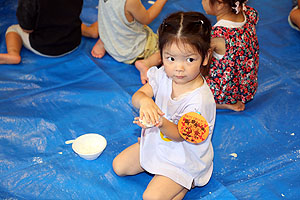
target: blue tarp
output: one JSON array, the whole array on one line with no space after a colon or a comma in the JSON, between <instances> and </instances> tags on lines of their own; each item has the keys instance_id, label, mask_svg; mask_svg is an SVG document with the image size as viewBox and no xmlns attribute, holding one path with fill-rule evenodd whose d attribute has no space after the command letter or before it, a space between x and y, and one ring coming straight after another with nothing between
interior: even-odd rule
<instances>
[{"instance_id":1,"label":"blue tarp","mask_svg":"<svg viewBox=\"0 0 300 200\"><path fill-rule=\"evenodd\" d=\"M131 122L137 114L131 103L131 96L141 85L138 71L134 66L116 62L107 54L101 59L92 58L90 52L97 39L83 38L81 44L77 50L69 55L59 58L46 58L36 55L24 48L21 50L22 62L18 65L0 65L0 199L141 199L144 190L153 176L145 173L127 177L119 177L112 171L112 159L126 147L136 142L141 129ZM257 29L260 46L260 63L258 76L259 86L254 100L248 103L244 112L218 110L214 134L212 139L215 153L213 174L209 183L204 187L192 189L184 199L273 199L300 199L300 105L300 33L289 27L287 16L292 7L292 1L284 0L250 0L249 4L258 10L260 19ZM86 133L99 133L107 139L107 148L97 160L88 161L81 158L64 142ZM15 14L18 0L0 0L0 52L6 52L5 31L11 24L18 23ZM168 14L179 10L204 12L200 0L169 0L159 17L150 26L155 32L161 22ZM81 17L83 22L90 24L97 19L97 0L85 0ZM148 8L151 4L144 0L143 4ZM209 16L213 24L215 19Z\"/></svg>"}]
</instances>

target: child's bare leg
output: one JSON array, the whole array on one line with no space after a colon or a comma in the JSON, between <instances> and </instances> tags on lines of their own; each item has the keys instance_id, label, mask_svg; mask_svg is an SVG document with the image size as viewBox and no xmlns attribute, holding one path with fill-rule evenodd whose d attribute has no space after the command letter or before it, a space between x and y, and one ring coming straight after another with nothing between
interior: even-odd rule
<instances>
[{"instance_id":1,"label":"child's bare leg","mask_svg":"<svg viewBox=\"0 0 300 200\"><path fill-rule=\"evenodd\" d=\"M157 52L153 54L149 57L146 59L142 60L138 60L135 62L135 66L140 72L140 76L142 84L146 84L147 82L147 72L150 67L159 65L160 63L161 65L161 58L160 53L158 50Z\"/></svg>"},{"instance_id":2,"label":"child's bare leg","mask_svg":"<svg viewBox=\"0 0 300 200\"><path fill-rule=\"evenodd\" d=\"M243 111L245 108L245 104L240 101L236 101L238 102L234 104L217 104L216 107L218 109L229 109L235 111Z\"/></svg>"},{"instance_id":3,"label":"child's bare leg","mask_svg":"<svg viewBox=\"0 0 300 200\"><path fill-rule=\"evenodd\" d=\"M124 150L117 156L115 158L113 161L113 169L117 175L122 176L130 175L134 175L144 171L140 165L140 145L139 143L135 143Z\"/></svg>"},{"instance_id":4,"label":"child's bare leg","mask_svg":"<svg viewBox=\"0 0 300 200\"><path fill-rule=\"evenodd\" d=\"M101 58L105 55L106 51L104 47L104 44L100 38L99 38L95 45L94 46L91 52L92 56L96 58Z\"/></svg>"},{"instance_id":5,"label":"child's bare leg","mask_svg":"<svg viewBox=\"0 0 300 200\"><path fill-rule=\"evenodd\" d=\"M82 23L81 25L81 29L82 35L86 37L95 38L95 39L99 37L98 26L98 22L95 22L89 26L86 25Z\"/></svg>"},{"instance_id":6,"label":"child's bare leg","mask_svg":"<svg viewBox=\"0 0 300 200\"><path fill-rule=\"evenodd\" d=\"M172 199L176 200L183 199L188 190L174 181L167 177L159 175L155 175L148 185L143 195L143 199L145 200L150 199L162 199L167 200Z\"/></svg>"},{"instance_id":7,"label":"child's bare leg","mask_svg":"<svg viewBox=\"0 0 300 200\"><path fill-rule=\"evenodd\" d=\"M6 54L0 54L0 64L18 64L21 62L21 58L20 53L22 46L22 40L18 33L14 32L10 32L6 34L6 38L7 52Z\"/></svg>"},{"instance_id":8,"label":"child's bare leg","mask_svg":"<svg viewBox=\"0 0 300 200\"><path fill-rule=\"evenodd\" d=\"M296 9L295 9L291 11L290 16L291 21L296 25L297 25L298 28L300 28L300 8Z\"/></svg>"}]
</instances>

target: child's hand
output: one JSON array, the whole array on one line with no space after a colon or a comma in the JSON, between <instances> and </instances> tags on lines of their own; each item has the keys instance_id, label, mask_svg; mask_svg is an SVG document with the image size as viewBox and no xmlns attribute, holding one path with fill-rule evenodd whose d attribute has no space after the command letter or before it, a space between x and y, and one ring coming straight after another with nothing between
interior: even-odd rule
<instances>
[{"instance_id":1,"label":"child's hand","mask_svg":"<svg viewBox=\"0 0 300 200\"><path fill-rule=\"evenodd\" d=\"M154 126L155 126L160 123L160 117L164 115L164 114L160 109L154 102L150 97L149 99L145 99L141 104L140 109L140 114L139 119L147 123L147 124L151 124Z\"/></svg>"},{"instance_id":2,"label":"child's hand","mask_svg":"<svg viewBox=\"0 0 300 200\"><path fill-rule=\"evenodd\" d=\"M159 128L162 126L162 117L159 117L159 122L155 123L157 124L148 123L144 120L140 119L139 117L135 117L133 123L134 123L145 129L147 128L151 128L155 126Z\"/></svg>"},{"instance_id":3,"label":"child's hand","mask_svg":"<svg viewBox=\"0 0 300 200\"><path fill-rule=\"evenodd\" d=\"M147 124L143 123L143 122L139 117L135 117L133 123L138 125L139 126L144 129L148 128L153 127L152 124Z\"/></svg>"},{"instance_id":4,"label":"child's hand","mask_svg":"<svg viewBox=\"0 0 300 200\"><path fill-rule=\"evenodd\" d=\"M159 121L155 126L159 128L162 127L164 118L165 117L161 116L159 117Z\"/></svg>"}]
</instances>

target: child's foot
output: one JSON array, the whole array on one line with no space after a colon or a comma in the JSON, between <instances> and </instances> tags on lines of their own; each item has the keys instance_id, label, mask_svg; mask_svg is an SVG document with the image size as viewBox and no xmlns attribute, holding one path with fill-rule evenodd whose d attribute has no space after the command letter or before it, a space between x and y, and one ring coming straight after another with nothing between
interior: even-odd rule
<instances>
[{"instance_id":1,"label":"child's foot","mask_svg":"<svg viewBox=\"0 0 300 200\"><path fill-rule=\"evenodd\" d=\"M4 54L0 54L0 64L19 64L21 61L21 57L18 55Z\"/></svg>"},{"instance_id":2,"label":"child's foot","mask_svg":"<svg viewBox=\"0 0 300 200\"><path fill-rule=\"evenodd\" d=\"M81 25L81 29L82 35L86 37L95 38L95 39L99 37L98 28L98 23L94 22L96 23L94 23L89 26L86 25L82 23Z\"/></svg>"},{"instance_id":3,"label":"child's foot","mask_svg":"<svg viewBox=\"0 0 300 200\"><path fill-rule=\"evenodd\" d=\"M94 46L91 52L92 56L96 58L101 58L105 55L106 51L104 47L104 45L102 41L101 40L100 38Z\"/></svg>"},{"instance_id":4,"label":"child's foot","mask_svg":"<svg viewBox=\"0 0 300 200\"><path fill-rule=\"evenodd\" d=\"M245 104L240 101L239 102L238 100L236 104L232 104L232 109L235 111L241 111L245 110Z\"/></svg>"},{"instance_id":5,"label":"child's foot","mask_svg":"<svg viewBox=\"0 0 300 200\"><path fill-rule=\"evenodd\" d=\"M238 102L234 104L218 104L216 105L217 109L227 109L239 112L240 111L246 110L245 109L245 104L240 101L236 101Z\"/></svg>"},{"instance_id":6,"label":"child's foot","mask_svg":"<svg viewBox=\"0 0 300 200\"><path fill-rule=\"evenodd\" d=\"M140 76L142 84L146 84L148 80L147 76L147 72L149 68L147 66L144 61L145 60L139 60L135 62L135 66L140 72Z\"/></svg>"}]
</instances>

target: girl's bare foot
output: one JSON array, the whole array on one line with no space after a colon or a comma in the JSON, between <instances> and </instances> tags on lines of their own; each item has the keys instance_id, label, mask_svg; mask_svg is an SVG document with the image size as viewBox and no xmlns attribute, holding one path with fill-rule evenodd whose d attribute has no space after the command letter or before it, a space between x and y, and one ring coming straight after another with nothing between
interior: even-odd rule
<instances>
[{"instance_id":1,"label":"girl's bare foot","mask_svg":"<svg viewBox=\"0 0 300 200\"><path fill-rule=\"evenodd\" d=\"M147 75L147 73L148 69L149 69L144 61L145 60L139 60L135 62L135 67L139 70L140 74L140 76L142 84L146 84L148 80Z\"/></svg>"},{"instance_id":2,"label":"girl's bare foot","mask_svg":"<svg viewBox=\"0 0 300 200\"><path fill-rule=\"evenodd\" d=\"M218 109L227 109L235 111L239 111L237 112L245 110L245 104L240 101L236 101L238 102L234 104L217 104L216 107Z\"/></svg>"},{"instance_id":3,"label":"girl's bare foot","mask_svg":"<svg viewBox=\"0 0 300 200\"><path fill-rule=\"evenodd\" d=\"M94 46L91 52L92 56L96 58L101 58L105 55L106 51L104 47L104 45L102 41L100 40L102 39L98 39L98 40Z\"/></svg>"},{"instance_id":4,"label":"girl's bare foot","mask_svg":"<svg viewBox=\"0 0 300 200\"><path fill-rule=\"evenodd\" d=\"M19 64L21 61L21 57L20 55L8 54L0 54L0 64Z\"/></svg>"},{"instance_id":5,"label":"girl's bare foot","mask_svg":"<svg viewBox=\"0 0 300 200\"><path fill-rule=\"evenodd\" d=\"M98 23L96 22L94 23L89 26L86 25L82 23L81 25L81 29L82 35L86 37L95 38L95 39L99 37L98 28Z\"/></svg>"}]
</instances>

